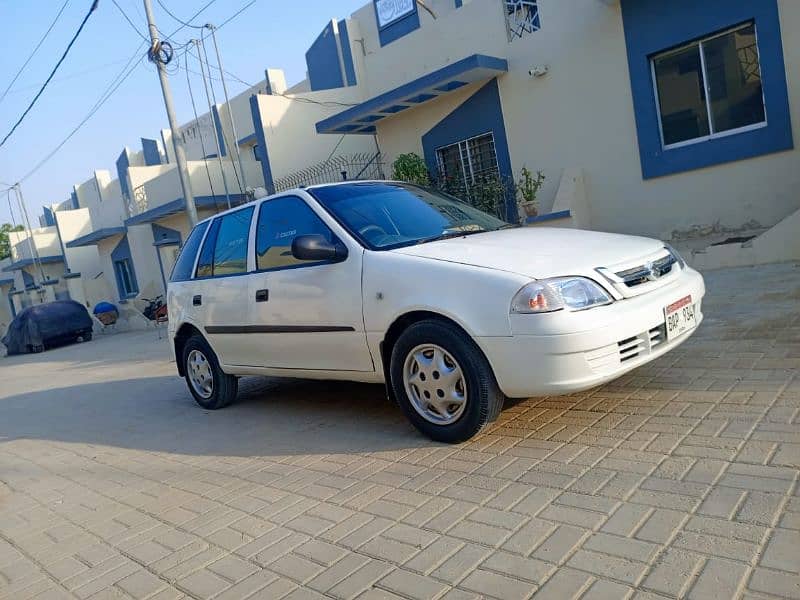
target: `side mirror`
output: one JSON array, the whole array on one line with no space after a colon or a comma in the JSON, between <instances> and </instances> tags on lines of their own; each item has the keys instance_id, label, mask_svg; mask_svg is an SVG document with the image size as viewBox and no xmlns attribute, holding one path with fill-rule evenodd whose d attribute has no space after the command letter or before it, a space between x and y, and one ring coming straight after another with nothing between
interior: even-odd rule
<instances>
[{"instance_id":1,"label":"side mirror","mask_svg":"<svg viewBox=\"0 0 800 600\"><path fill-rule=\"evenodd\" d=\"M340 242L331 243L323 235L316 234L298 236L293 240L291 249L293 257L299 260L310 261L330 261L339 262L343 261L347 258L348 254L347 248Z\"/></svg>"}]
</instances>

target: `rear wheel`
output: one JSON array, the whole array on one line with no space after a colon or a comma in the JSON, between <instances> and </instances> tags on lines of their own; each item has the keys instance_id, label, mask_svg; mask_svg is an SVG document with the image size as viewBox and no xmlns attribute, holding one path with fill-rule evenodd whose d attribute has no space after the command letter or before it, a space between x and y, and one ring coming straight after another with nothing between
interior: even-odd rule
<instances>
[{"instance_id":1,"label":"rear wheel","mask_svg":"<svg viewBox=\"0 0 800 600\"><path fill-rule=\"evenodd\" d=\"M480 350L470 338L455 326L442 321L426 320L413 325L401 334L393 349L390 368L391 382L395 396L405 414L416 428L434 440L450 443L465 441L476 434L499 414L504 398L497 385L492 369Z\"/></svg>"},{"instance_id":2,"label":"rear wheel","mask_svg":"<svg viewBox=\"0 0 800 600\"><path fill-rule=\"evenodd\" d=\"M198 404L205 409L214 410L222 408L230 404L236 397L238 390L238 381L236 377L224 373L220 367L217 357L205 339L198 335L194 335L184 345L183 360L185 376L189 389Z\"/></svg>"}]
</instances>

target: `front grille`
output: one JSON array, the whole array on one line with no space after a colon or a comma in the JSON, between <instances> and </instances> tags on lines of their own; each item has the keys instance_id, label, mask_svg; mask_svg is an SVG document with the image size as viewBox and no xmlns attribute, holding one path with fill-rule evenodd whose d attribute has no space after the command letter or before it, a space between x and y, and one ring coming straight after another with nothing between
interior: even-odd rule
<instances>
[{"instance_id":1,"label":"front grille","mask_svg":"<svg viewBox=\"0 0 800 600\"><path fill-rule=\"evenodd\" d=\"M646 341L640 336L635 336L633 337L627 338L618 342L620 362L624 362L636 358L644 351L646 351L647 347Z\"/></svg>"},{"instance_id":2,"label":"front grille","mask_svg":"<svg viewBox=\"0 0 800 600\"><path fill-rule=\"evenodd\" d=\"M654 261L615 273L627 287L634 287L648 282L655 281L670 273L677 261L673 255L669 254Z\"/></svg>"},{"instance_id":3,"label":"front grille","mask_svg":"<svg viewBox=\"0 0 800 600\"><path fill-rule=\"evenodd\" d=\"M667 338L666 335L666 326L667 325L663 324L649 330L649 334L650 346L651 349L665 342Z\"/></svg>"},{"instance_id":4,"label":"front grille","mask_svg":"<svg viewBox=\"0 0 800 600\"><path fill-rule=\"evenodd\" d=\"M621 340L617 343L619 360L622 363L650 353L653 349L666 341L666 325L662 324L638 335Z\"/></svg>"}]
</instances>

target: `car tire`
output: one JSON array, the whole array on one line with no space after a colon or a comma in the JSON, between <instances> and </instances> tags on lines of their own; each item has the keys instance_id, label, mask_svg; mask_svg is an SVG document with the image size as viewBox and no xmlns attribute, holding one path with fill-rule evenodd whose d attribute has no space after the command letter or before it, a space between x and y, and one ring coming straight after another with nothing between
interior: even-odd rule
<instances>
[{"instance_id":1,"label":"car tire","mask_svg":"<svg viewBox=\"0 0 800 600\"><path fill-rule=\"evenodd\" d=\"M201 335L193 335L185 344L182 358L185 376L190 392L198 404L204 409L213 410L224 408L234 401L238 392L238 378L225 373L221 368L217 357L206 340Z\"/></svg>"},{"instance_id":2,"label":"car tire","mask_svg":"<svg viewBox=\"0 0 800 600\"><path fill-rule=\"evenodd\" d=\"M419 431L434 440L447 443L456 443L468 440L497 418L504 401L504 397L497 384L492 368L475 342L456 326L440 320L425 320L412 325L401 334L393 348L390 365L390 378L395 397L406 416ZM436 370L436 364L449 371L447 375ZM451 397L459 402L446 405Z\"/></svg>"}]
</instances>

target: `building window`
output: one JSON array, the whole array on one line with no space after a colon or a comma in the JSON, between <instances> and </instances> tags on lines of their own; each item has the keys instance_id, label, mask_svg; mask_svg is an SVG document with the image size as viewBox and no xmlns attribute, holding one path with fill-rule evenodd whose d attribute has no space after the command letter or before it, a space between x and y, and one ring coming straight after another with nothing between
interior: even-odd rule
<instances>
[{"instance_id":1,"label":"building window","mask_svg":"<svg viewBox=\"0 0 800 600\"><path fill-rule=\"evenodd\" d=\"M253 157L255 161L261 161L259 150L259 146L260 145L256 144L251 147L252 149Z\"/></svg>"},{"instance_id":2,"label":"building window","mask_svg":"<svg viewBox=\"0 0 800 600\"><path fill-rule=\"evenodd\" d=\"M653 56L651 66L657 97L662 144L665 149L702 141L765 126L766 116L755 24L751 22L732 29Z\"/></svg>"},{"instance_id":3,"label":"building window","mask_svg":"<svg viewBox=\"0 0 800 600\"><path fill-rule=\"evenodd\" d=\"M437 166L440 178L444 180L445 188L457 192L463 190L468 198L470 190L475 186L491 180L496 182L500 177L493 132L491 132L436 149Z\"/></svg>"},{"instance_id":4,"label":"building window","mask_svg":"<svg viewBox=\"0 0 800 600\"><path fill-rule=\"evenodd\" d=\"M124 298L138 294L138 289L136 285L131 263L129 259L125 258L114 262L114 267L121 295Z\"/></svg>"},{"instance_id":5,"label":"building window","mask_svg":"<svg viewBox=\"0 0 800 600\"><path fill-rule=\"evenodd\" d=\"M505 0L506 22L509 39L511 41L517 38L521 38L534 32L539 30L541 26L537 0Z\"/></svg>"}]
</instances>

